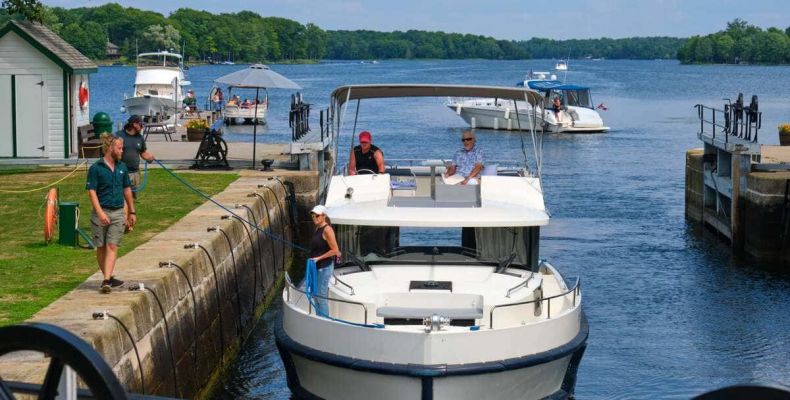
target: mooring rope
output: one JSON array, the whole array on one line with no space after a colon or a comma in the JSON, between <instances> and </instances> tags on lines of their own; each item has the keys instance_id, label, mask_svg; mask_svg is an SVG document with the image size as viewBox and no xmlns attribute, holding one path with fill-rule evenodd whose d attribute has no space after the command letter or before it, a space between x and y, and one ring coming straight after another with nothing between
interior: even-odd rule
<instances>
[{"instance_id":1,"label":"mooring rope","mask_svg":"<svg viewBox=\"0 0 790 400\"><path fill-rule=\"evenodd\" d=\"M277 240L289 246L294 249L304 252L310 251L306 248L276 235L272 233L267 229L263 229L250 221L234 212L229 208L215 200L210 196L201 191L179 176L171 169L166 166L159 160L155 159L154 161L158 164L169 174L192 191L200 196L216 205L246 224L261 232L272 239Z\"/></svg>"}]
</instances>

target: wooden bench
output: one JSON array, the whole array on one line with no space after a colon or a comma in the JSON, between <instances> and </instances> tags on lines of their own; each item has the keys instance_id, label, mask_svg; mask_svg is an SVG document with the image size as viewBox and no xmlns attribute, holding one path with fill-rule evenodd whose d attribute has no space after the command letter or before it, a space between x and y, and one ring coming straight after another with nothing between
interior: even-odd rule
<instances>
[{"instance_id":1,"label":"wooden bench","mask_svg":"<svg viewBox=\"0 0 790 400\"><path fill-rule=\"evenodd\" d=\"M77 131L78 149L78 158L98 158L102 156L101 147L101 140L95 137L95 130L92 124L89 124L78 127Z\"/></svg>"}]
</instances>

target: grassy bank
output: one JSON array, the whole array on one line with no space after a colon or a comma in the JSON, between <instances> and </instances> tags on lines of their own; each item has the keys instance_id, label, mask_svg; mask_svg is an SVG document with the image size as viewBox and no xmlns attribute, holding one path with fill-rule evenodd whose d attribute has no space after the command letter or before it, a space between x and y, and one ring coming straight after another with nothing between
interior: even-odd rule
<instances>
[{"instance_id":1,"label":"grassy bank","mask_svg":"<svg viewBox=\"0 0 790 400\"><path fill-rule=\"evenodd\" d=\"M23 321L81 283L97 269L93 250L57 245L57 229L53 243L46 245L43 239L43 203L46 190L31 193L19 194L0 193L0 286L0 326ZM162 170L151 170L147 184L138 197L137 207L138 221L134 231L126 235L120 250L122 256L160 232L198 206L204 201ZM81 211L80 226L89 233L91 208L85 188L85 167L58 185L60 201L79 201ZM68 171L51 172L29 171L15 173L9 170L0 172L0 190L22 190L42 186L57 180L66 175ZM217 194L237 178L237 174L215 173L182 173L182 177L204 192L210 194Z\"/></svg>"}]
</instances>

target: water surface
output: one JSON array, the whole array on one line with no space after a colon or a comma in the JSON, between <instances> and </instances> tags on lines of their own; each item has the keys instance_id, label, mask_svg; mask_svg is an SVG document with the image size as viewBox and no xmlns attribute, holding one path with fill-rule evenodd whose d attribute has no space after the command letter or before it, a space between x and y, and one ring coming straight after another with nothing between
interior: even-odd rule
<instances>
[{"instance_id":1,"label":"water surface","mask_svg":"<svg viewBox=\"0 0 790 400\"><path fill-rule=\"evenodd\" d=\"M790 119L790 67L749 66L683 66L671 61L606 61L571 61L567 81L591 86L595 104L604 103L609 110L601 114L612 132L594 135L553 135L545 137L543 173L546 203L553 216L549 225L542 230L541 254L568 276L580 276L583 283L584 305L591 326L588 347L580 367L576 392L579 399L685 398L725 385L752 382L790 384L790 273L774 272L779 266L761 265L732 257L726 244L684 220L684 166L686 149L701 146L695 135L698 123L693 105L699 103L721 107L724 98L759 95L763 119L760 142L777 144L776 125ZM331 90L342 84L384 82L513 85L529 70L548 70L554 63L550 60L510 61L383 61L379 64L340 62L315 65L275 65L271 67L302 85L305 100L314 104L314 110L326 107ZM368 129L389 158L448 158L457 147L464 122L443 105L443 99L419 99L410 101L373 101L362 104L357 130ZM281 304L277 303L266 312L215 397L219 399L244 398L290 399L282 366L273 341L272 326ZM106 67L92 77L92 110L109 110L117 120L123 91L131 92L134 68ZM259 142L283 142L291 139L287 119L290 92L271 90L269 126L259 131ZM478 143L490 158L521 159L520 136L515 133L479 130ZM192 67L188 75L200 97L207 95L212 79L243 66ZM352 117L344 125L346 135L341 142L341 163L347 156ZM229 140L251 142L252 136L243 130L228 135Z\"/></svg>"}]
</instances>

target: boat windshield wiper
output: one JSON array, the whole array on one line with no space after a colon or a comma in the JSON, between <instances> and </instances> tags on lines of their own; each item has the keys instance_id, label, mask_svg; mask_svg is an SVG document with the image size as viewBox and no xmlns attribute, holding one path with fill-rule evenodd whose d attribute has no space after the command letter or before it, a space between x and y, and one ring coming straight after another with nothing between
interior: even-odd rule
<instances>
[{"instance_id":1,"label":"boat windshield wiper","mask_svg":"<svg viewBox=\"0 0 790 400\"><path fill-rule=\"evenodd\" d=\"M370 271L370 267L368 265L363 259L359 258L356 254L346 251L345 254L346 260L352 264L359 266L359 268L363 271Z\"/></svg>"},{"instance_id":2,"label":"boat windshield wiper","mask_svg":"<svg viewBox=\"0 0 790 400\"><path fill-rule=\"evenodd\" d=\"M513 263L517 256L517 252L512 252L508 257L500 261L499 262L497 267L495 271L495 273L501 273L504 271Z\"/></svg>"}]
</instances>

